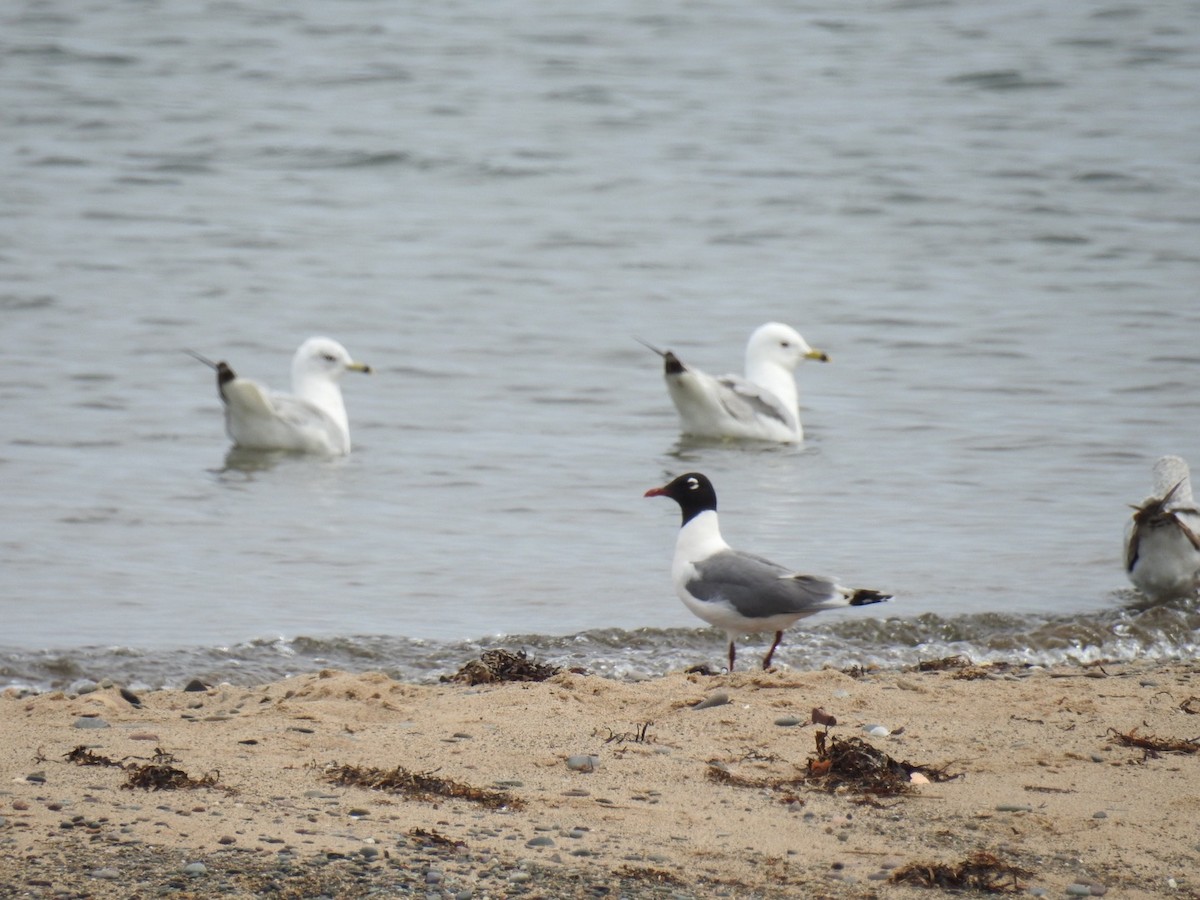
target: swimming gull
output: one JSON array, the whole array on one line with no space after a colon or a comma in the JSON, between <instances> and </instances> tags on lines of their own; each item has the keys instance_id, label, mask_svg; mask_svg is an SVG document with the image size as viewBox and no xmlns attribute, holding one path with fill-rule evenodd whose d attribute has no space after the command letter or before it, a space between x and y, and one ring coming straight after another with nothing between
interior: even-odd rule
<instances>
[{"instance_id":1,"label":"swimming gull","mask_svg":"<svg viewBox=\"0 0 1200 900\"><path fill-rule=\"evenodd\" d=\"M703 437L751 439L793 443L803 441L803 435L794 370L805 359L829 361L828 355L811 347L797 331L783 323L769 322L756 329L749 339L746 350L745 377L731 374L717 378L683 364L675 354L646 344L663 358L665 380L671 397L678 411L684 434Z\"/></svg>"},{"instance_id":2,"label":"swimming gull","mask_svg":"<svg viewBox=\"0 0 1200 900\"><path fill-rule=\"evenodd\" d=\"M682 510L682 526L677 539L671 573L678 596L693 614L726 632L730 673L734 669L736 637L744 634L774 631L774 641L761 663L766 670L786 628L798 620L826 609L866 605L888 600L892 596L868 589L849 589L824 576L798 574L761 557L730 548L719 531L716 493L709 479L701 473L684 473L664 486L647 490L645 497L665 496L675 500Z\"/></svg>"},{"instance_id":3,"label":"swimming gull","mask_svg":"<svg viewBox=\"0 0 1200 900\"><path fill-rule=\"evenodd\" d=\"M1185 460L1177 456L1164 456L1157 460L1153 469L1154 493L1137 506L1127 529L1125 543L1125 568L1130 581L1144 594L1156 601L1194 595L1200 585L1200 515L1193 499L1189 469Z\"/></svg>"},{"instance_id":4,"label":"swimming gull","mask_svg":"<svg viewBox=\"0 0 1200 900\"><path fill-rule=\"evenodd\" d=\"M292 362L292 394L274 392L251 380L239 377L224 361L215 363L192 351L187 352L216 370L219 393L224 403L226 431L236 447L255 451L286 451L330 455L346 455L351 449L348 419L339 384L340 378L345 371L371 372L370 366L354 361L341 343L325 337L314 337L305 341L294 354Z\"/></svg>"}]
</instances>

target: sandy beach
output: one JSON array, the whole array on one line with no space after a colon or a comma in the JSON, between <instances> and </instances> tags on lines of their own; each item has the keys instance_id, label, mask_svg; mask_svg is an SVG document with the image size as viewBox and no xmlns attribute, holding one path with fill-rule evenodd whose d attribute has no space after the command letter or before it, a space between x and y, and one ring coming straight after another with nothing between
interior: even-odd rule
<instances>
[{"instance_id":1,"label":"sandy beach","mask_svg":"<svg viewBox=\"0 0 1200 900\"><path fill-rule=\"evenodd\" d=\"M922 884L974 876L997 887L1044 896L1200 896L1200 681L1195 663L1122 663L1054 669L968 666L961 660L922 671L678 673L634 684L566 671L540 682L404 684L380 675L328 671L255 687L223 685L134 695L109 685L81 695L8 693L0 698L0 897L400 896L467 897L928 897ZM869 749L892 765L890 787L872 793L840 771L829 748Z\"/></svg>"}]
</instances>

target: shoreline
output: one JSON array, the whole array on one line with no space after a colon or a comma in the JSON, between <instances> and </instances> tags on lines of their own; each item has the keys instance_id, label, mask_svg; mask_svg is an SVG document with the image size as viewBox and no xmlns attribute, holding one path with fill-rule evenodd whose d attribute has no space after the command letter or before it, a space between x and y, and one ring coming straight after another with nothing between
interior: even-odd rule
<instances>
[{"instance_id":1,"label":"shoreline","mask_svg":"<svg viewBox=\"0 0 1200 900\"><path fill-rule=\"evenodd\" d=\"M361 896L382 888L448 897L572 896L779 897L805 892L828 897L928 896L928 890L893 881L906 867L958 866L978 853L1026 874L1007 878L1034 895L1200 896L1196 818L1200 808L1200 664L1151 662L1051 668L949 665L929 671L755 671L709 676L676 672L646 681L624 682L566 671L542 682L406 684L377 673L351 674L330 670L252 687L221 685L202 692L160 690L126 698L115 688L77 695L0 693L0 897L51 897L69 889L95 897L251 895L271 887L279 896ZM892 759L957 777L912 785L910 794L865 795L808 767L824 732L828 741L857 739ZM424 775L469 789L456 797L420 799L328 780L335 768ZM125 785L156 762L183 779L166 790ZM1175 749L1158 752L1122 742L1122 738L1174 740ZM99 762L81 766L65 757L79 746ZM838 721L829 729L812 723L814 707ZM514 801L490 806L479 798L496 794Z\"/></svg>"}]
</instances>

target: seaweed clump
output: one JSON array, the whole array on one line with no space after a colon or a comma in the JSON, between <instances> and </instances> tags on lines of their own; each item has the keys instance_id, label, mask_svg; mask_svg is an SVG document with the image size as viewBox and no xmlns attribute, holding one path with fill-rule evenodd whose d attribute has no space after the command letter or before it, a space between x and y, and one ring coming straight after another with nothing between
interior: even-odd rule
<instances>
[{"instance_id":1,"label":"seaweed clump","mask_svg":"<svg viewBox=\"0 0 1200 900\"><path fill-rule=\"evenodd\" d=\"M414 773L400 765L389 770L341 765L326 769L325 779L337 785L360 787L388 792L423 801L432 801L438 799L457 799L469 801L490 809L521 809L525 804L520 798L502 791L486 790L449 779L438 777L431 773Z\"/></svg>"},{"instance_id":2,"label":"seaweed clump","mask_svg":"<svg viewBox=\"0 0 1200 900\"><path fill-rule=\"evenodd\" d=\"M843 739L835 736L827 742L825 732L816 732L816 756L807 760L807 782L817 784L831 792L844 789L857 793L878 796L896 796L911 793L913 789L912 775L917 772L932 782L943 782L960 776L947 773L945 769L899 761L860 738L852 737Z\"/></svg>"},{"instance_id":3,"label":"seaweed clump","mask_svg":"<svg viewBox=\"0 0 1200 900\"><path fill-rule=\"evenodd\" d=\"M124 789L171 790L219 787L219 772L210 772L199 778L194 778L173 765L176 761L173 755L157 747L150 762L140 765L131 765L124 767L127 773L127 782L120 787Z\"/></svg>"},{"instance_id":4,"label":"seaweed clump","mask_svg":"<svg viewBox=\"0 0 1200 900\"><path fill-rule=\"evenodd\" d=\"M1200 751L1200 739L1187 739L1163 738L1139 735L1137 727L1126 733L1122 733L1111 727L1108 731L1110 735L1109 741L1125 747L1130 747L1144 750L1145 758L1153 758L1162 753L1195 753Z\"/></svg>"},{"instance_id":5,"label":"seaweed clump","mask_svg":"<svg viewBox=\"0 0 1200 900\"><path fill-rule=\"evenodd\" d=\"M126 780L121 789L170 790L204 788L219 788L230 791L220 785L218 772L208 773L200 778L194 778L174 766L175 757L161 748L156 748L149 762L143 764L125 763L94 752L80 744L63 756L67 761L82 766L100 766L120 768L126 772Z\"/></svg>"},{"instance_id":6,"label":"seaweed clump","mask_svg":"<svg viewBox=\"0 0 1200 900\"><path fill-rule=\"evenodd\" d=\"M1029 877L1031 873L1025 870L1004 862L992 854L979 850L957 864L927 863L913 863L895 870L889 880L893 883L900 883L933 889L954 890L973 890L991 893L1020 893L1023 889L1017 879Z\"/></svg>"},{"instance_id":7,"label":"seaweed clump","mask_svg":"<svg viewBox=\"0 0 1200 900\"><path fill-rule=\"evenodd\" d=\"M478 659L467 662L455 675L442 677L442 682L462 682L472 686L476 685L503 682L541 682L559 673L560 667L539 663L529 659L524 650L515 652L500 648L484 651Z\"/></svg>"}]
</instances>

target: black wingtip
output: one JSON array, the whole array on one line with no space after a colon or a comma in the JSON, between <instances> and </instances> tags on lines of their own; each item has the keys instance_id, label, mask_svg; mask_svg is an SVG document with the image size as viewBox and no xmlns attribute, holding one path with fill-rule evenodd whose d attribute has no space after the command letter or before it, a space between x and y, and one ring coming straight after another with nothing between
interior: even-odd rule
<instances>
[{"instance_id":1,"label":"black wingtip","mask_svg":"<svg viewBox=\"0 0 1200 900\"><path fill-rule=\"evenodd\" d=\"M859 589L850 597L849 604L852 606L862 606L886 601L892 599L892 595L885 594L874 590L866 589Z\"/></svg>"}]
</instances>

